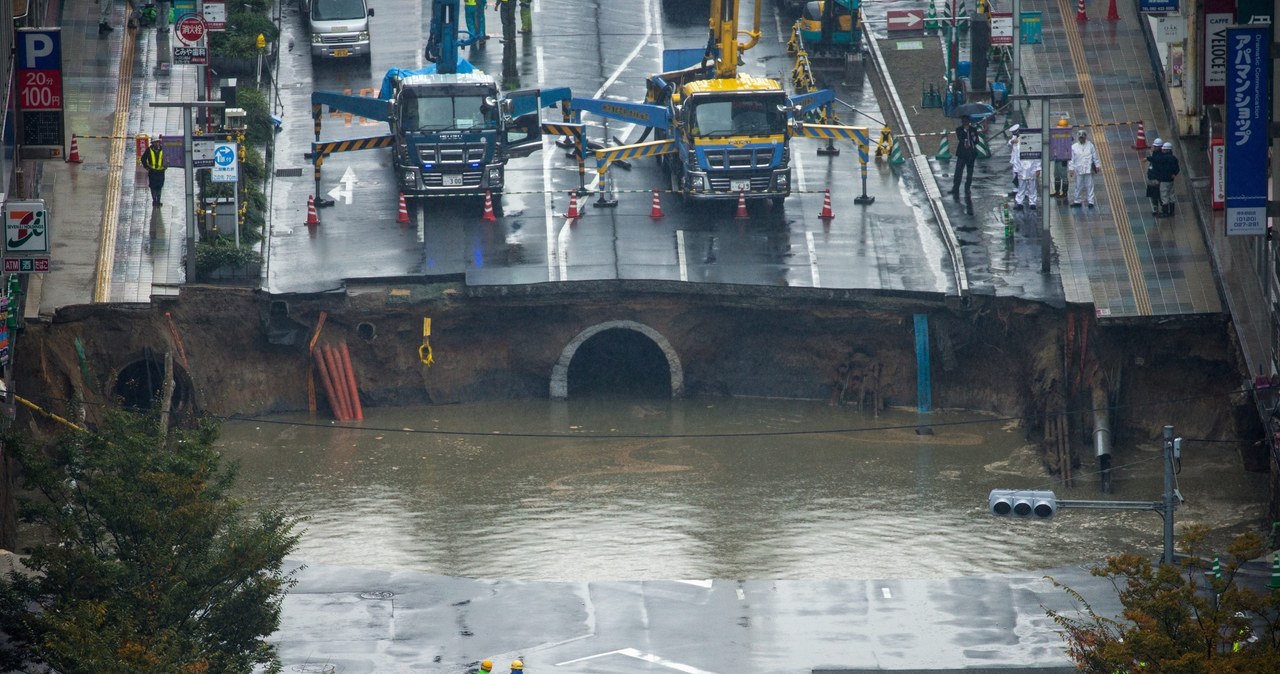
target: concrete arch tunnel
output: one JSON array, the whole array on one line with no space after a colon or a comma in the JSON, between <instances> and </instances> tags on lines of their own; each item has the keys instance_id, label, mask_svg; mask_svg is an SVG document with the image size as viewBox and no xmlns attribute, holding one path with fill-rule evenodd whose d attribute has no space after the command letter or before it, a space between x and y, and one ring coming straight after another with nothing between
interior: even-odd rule
<instances>
[{"instance_id":1,"label":"concrete arch tunnel","mask_svg":"<svg viewBox=\"0 0 1280 674\"><path fill-rule=\"evenodd\" d=\"M116 373L112 393L124 407L137 411L149 411L160 401L164 378L164 354L149 348L144 348L142 352L131 357ZM174 390L169 411L178 413L195 410L194 385L189 374L175 356L173 366Z\"/></svg>"},{"instance_id":2,"label":"concrete arch tunnel","mask_svg":"<svg viewBox=\"0 0 1280 674\"><path fill-rule=\"evenodd\" d=\"M683 395L683 370L679 355L663 335L649 326L630 320L617 320L596 324L581 331L565 346L552 370L550 384L551 399L567 399L571 395L609 393L675 398Z\"/></svg>"}]
</instances>

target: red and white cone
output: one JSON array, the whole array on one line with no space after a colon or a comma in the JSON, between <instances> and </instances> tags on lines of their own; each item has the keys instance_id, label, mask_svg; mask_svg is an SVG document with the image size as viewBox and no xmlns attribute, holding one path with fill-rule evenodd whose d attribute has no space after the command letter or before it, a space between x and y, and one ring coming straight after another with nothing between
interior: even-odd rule
<instances>
[{"instance_id":1,"label":"red and white cone","mask_svg":"<svg viewBox=\"0 0 1280 674\"><path fill-rule=\"evenodd\" d=\"M486 190L485 194L484 209L482 219L486 221L496 221L491 191Z\"/></svg>"},{"instance_id":2,"label":"red and white cone","mask_svg":"<svg viewBox=\"0 0 1280 674\"><path fill-rule=\"evenodd\" d=\"M1144 124L1142 120L1137 120L1137 134L1133 148L1139 150L1144 150L1148 148L1146 141L1145 130Z\"/></svg>"},{"instance_id":3,"label":"red and white cone","mask_svg":"<svg viewBox=\"0 0 1280 674\"><path fill-rule=\"evenodd\" d=\"M1077 12L1076 19L1079 22L1083 22L1088 21L1088 17L1086 13L1085 4L1085 0L1078 0Z\"/></svg>"},{"instance_id":4,"label":"red and white cone","mask_svg":"<svg viewBox=\"0 0 1280 674\"><path fill-rule=\"evenodd\" d=\"M578 196L576 191L569 191L569 210L565 213L564 217L568 219L578 219L582 214L578 205Z\"/></svg>"},{"instance_id":5,"label":"red and white cone","mask_svg":"<svg viewBox=\"0 0 1280 674\"><path fill-rule=\"evenodd\" d=\"M308 195L307 215L305 224L308 226L318 226L320 223L316 208L315 195Z\"/></svg>"},{"instance_id":6,"label":"red and white cone","mask_svg":"<svg viewBox=\"0 0 1280 674\"><path fill-rule=\"evenodd\" d=\"M660 195L659 190L655 188L652 192L652 203L650 217L653 219L659 219L665 217L661 207Z\"/></svg>"},{"instance_id":7,"label":"red and white cone","mask_svg":"<svg viewBox=\"0 0 1280 674\"><path fill-rule=\"evenodd\" d=\"M749 219L749 214L747 209L747 205L745 197L745 191L740 191L739 198L735 215L735 219Z\"/></svg>"},{"instance_id":8,"label":"red and white cone","mask_svg":"<svg viewBox=\"0 0 1280 674\"><path fill-rule=\"evenodd\" d=\"M830 189L825 189L823 205L819 217L823 220L830 220L834 218L831 202Z\"/></svg>"},{"instance_id":9,"label":"red and white cone","mask_svg":"<svg viewBox=\"0 0 1280 674\"><path fill-rule=\"evenodd\" d=\"M78 144L76 135L72 133L70 148L70 152L66 160L67 163L82 163L78 148Z\"/></svg>"},{"instance_id":10,"label":"red and white cone","mask_svg":"<svg viewBox=\"0 0 1280 674\"><path fill-rule=\"evenodd\" d=\"M410 221L404 194L400 192L399 198L397 222L402 224L407 223Z\"/></svg>"}]
</instances>

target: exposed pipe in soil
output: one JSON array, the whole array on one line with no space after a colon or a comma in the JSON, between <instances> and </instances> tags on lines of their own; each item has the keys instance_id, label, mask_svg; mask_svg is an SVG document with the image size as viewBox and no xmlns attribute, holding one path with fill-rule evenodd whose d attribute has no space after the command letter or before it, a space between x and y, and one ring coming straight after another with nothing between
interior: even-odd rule
<instances>
[{"instance_id":1,"label":"exposed pipe in soil","mask_svg":"<svg viewBox=\"0 0 1280 674\"><path fill-rule=\"evenodd\" d=\"M344 341L340 343L339 350L346 377L346 383L349 389L349 396L352 403L352 409L356 421L363 421L363 415L362 408L347 345Z\"/></svg>"},{"instance_id":2,"label":"exposed pipe in soil","mask_svg":"<svg viewBox=\"0 0 1280 674\"><path fill-rule=\"evenodd\" d=\"M327 345L321 347L331 379L332 385L340 407L342 420L349 420L353 418L352 410L345 386L342 380L342 371L339 358L334 349Z\"/></svg>"},{"instance_id":3,"label":"exposed pipe in soil","mask_svg":"<svg viewBox=\"0 0 1280 674\"><path fill-rule=\"evenodd\" d=\"M316 365L320 372L322 384L325 390L326 396L334 416L338 420L344 420L344 414L342 404L336 392L332 377L327 360L324 353L324 349L322 346L314 355Z\"/></svg>"},{"instance_id":4,"label":"exposed pipe in soil","mask_svg":"<svg viewBox=\"0 0 1280 674\"><path fill-rule=\"evenodd\" d=\"M1099 469L1101 492L1106 493L1111 493L1111 435L1107 392L1096 380L1092 387L1092 400L1094 431L1094 447Z\"/></svg>"}]
</instances>

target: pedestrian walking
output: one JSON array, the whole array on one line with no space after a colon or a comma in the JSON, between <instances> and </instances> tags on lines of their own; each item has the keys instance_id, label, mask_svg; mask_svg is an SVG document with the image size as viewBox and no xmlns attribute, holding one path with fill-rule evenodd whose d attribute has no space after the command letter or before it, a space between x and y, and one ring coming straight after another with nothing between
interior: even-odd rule
<instances>
[{"instance_id":1,"label":"pedestrian walking","mask_svg":"<svg viewBox=\"0 0 1280 674\"><path fill-rule=\"evenodd\" d=\"M514 87L518 73L516 66L516 47L515 43L516 27L515 20L517 0L497 0L502 25L504 46L503 51L503 72L504 88L510 89Z\"/></svg>"},{"instance_id":2,"label":"pedestrian walking","mask_svg":"<svg viewBox=\"0 0 1280 674\"><path fill-rule=\"evenodd\" d=\"M95 0L95 4L99 4L100 13L98 31L99 35L111 32L115 29L110 24L110 20L114 4L114 0Z\"/></svg>"},{"instance_id":3,"label":"pedestrian walking","mask_svg":"<svg viewBox=\"0 0 1280 674\"><path fill-rule=\"evenodd\" d=\"M532 23L531 0L519 0L521 20L521 32L527 35L532 35Z\"/></svg>"},{"instance_id":4,"label":"pedestrian walking","mask_svg":"<svg viewBox=\"0 0 1280 674\"><path fill-rule=\"evenodd\" d=\"M476 46L483 48L487 39L485 20L485 12L487 0L465 0L465 17L468 31Z\"/></svg>"},{"instance_id":5,"label":"pedestrian walking","mask_svg":"<svg viewBox=\"0 0 1280 674\"><path fill-rule=\"evenodd\" d=\"M1160 199L1159 182L1156 176L1156 164L1162 150L1162 145L1164 141L1160 138L1156 138L1149 154L1146 158L1147 164L1147 188L1146 193L1151 203L1153 215L1159 215L1160 211Z\"/></svg>"},{"instance_id":6,"label":"pedestrian walking","mask_svg":"<svg viewBox=\"0 0 1280 674\"><path fill-rule=\"evenodd\" d=\"M524 669L524 665L522 661L518 659L512 661L511 668L511 674L522 674Z\"/></svg>"},{"instance_id":7,"label":"pedestrian walking","mask_svg":"<svg viewBox=\"0 0 1280 674\"><path fill-rule=\"evenodd\" d=\"M1019 142L1014 144L1019 146L1017 164L1014 169L1016 173L1018 188L1015 198L1014 210L1023 210L1026 206L1033 210L1037 209L1039 194L1039 179L1041 174L1042 162L1040 158L1031 152L1024 153L1020 148L1021 143L1019 137Z\"/></svg>"},{"instance_id":8,"label":"pedestrian walking","mask_svg":"<svg viewBox=\"0 0 1280 674\"><path fill-rule=\"evenodd\" d=\"M165 171L163 145L159 142L152 142L143 155L141 161L148 174L148 183L152 197L153 206L161 206L161 194L165 179Z\"/></svg>"},{"instance_id":9,"label":"pedestrian walking","mask_svg":"<svg viewBox=\"0 0 1280 674\"><path fill-rule=\"evenodd\" d=\"M964 182L966 199L970 196L974 165L977 157L978 129L974 127L970 118L965 115L960 126L956 130L957 141L955 155L957 163L951 193L955 199L960 200L959 191L962 179L965 175L967 168L967 176Z\"/></svg>"},{"instance_id":10,"label":"pedestrian walking","mask_svg":"<svg viewBox=\"0 0 1280 674\"><path fill-rule=\"evenodd\" d=\"M1070 207L1082 207L1082 196L1087 199L1087 204L1089 208L1095 207L1094 175L1100 171L1098 155L1096 148L1088 138L1085 130L1081 129L1077 135L1077 142L1073 145L1069 169L1075 180L1072 203Z\"/></svg>"},{"instance_id":11,"label":"pedestrian walking","mask_svg":"<svg viewBox=\"0 0 1280 674\"><path fill-rule=\"evenodd\" d=\"M1159 192L1161 209L1156 217L1172 217L1174 213L1174 181L1180 170L1179 160L1172 154L1173 147L1171 142L1164 142L1161 147L1163 151L1156 157L1155 176L1159 183Z\"/></svg>"}]
</instances>

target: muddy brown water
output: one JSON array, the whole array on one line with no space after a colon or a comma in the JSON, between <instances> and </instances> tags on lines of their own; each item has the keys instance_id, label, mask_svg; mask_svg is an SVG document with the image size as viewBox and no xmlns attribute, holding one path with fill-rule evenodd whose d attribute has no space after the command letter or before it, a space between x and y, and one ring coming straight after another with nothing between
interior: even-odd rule
<instances>
[{"instance_id":1,"label":"muddy brown water","mask_svg":"<svg viewBox=\"0 0 1280 674\"><path fill-rule=\"evenodd\" d=\"M1049 523L1001 519L988 515L985 501L991 488L1050 488L1061 498L1100 499L1088 458L1074 489L1054 485L1016 422L972 413L892 410L875 417L815 402L748 399L650 401L614 399L580 402L529 400L370 410L360 428L341 428L297 414L225 423L221 443L226 455L242 464L237 490L254 505L273 504L309 518L296 558L311 562L472 577L551 580L920 578L1011 572L1098 561L1109 554L1130 550L1159 555L1162 520L1153 512L1063 510ZM1258 523L1265 513L1265 476L1246 473L1230 445L1187 442L1178 480L1188 504L1178 511L1178 526L1197 520L1221 529ZM1154 442L1117 448L1114 499L1159 500L1162 482L1160 446ZM933 434L916 432L925 423Z\"/></svg>"}]
</instances>

